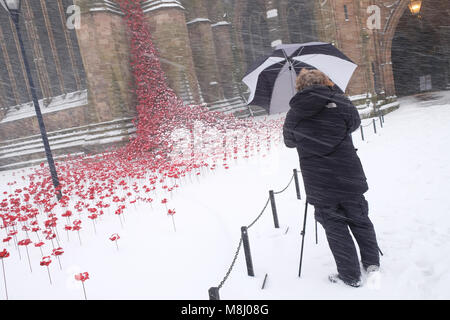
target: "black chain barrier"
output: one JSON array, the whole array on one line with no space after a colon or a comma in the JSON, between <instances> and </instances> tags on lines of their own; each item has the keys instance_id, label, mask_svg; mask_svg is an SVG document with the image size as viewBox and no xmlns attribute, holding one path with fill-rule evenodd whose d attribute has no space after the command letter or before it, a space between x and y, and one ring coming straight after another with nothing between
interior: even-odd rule
<instances>
[{"instance_id":1,"label":"black chain barrier","mask_svg":"<svg viewBox=\"0 0 450 320\"><path fill-rule=\"evenodd\" d=\"M370 126L373 126L374 132L376 135L377 131L376 122L379 122L381 128L383 128L384 119L384 115L381 113L378 117L378 119L373 118L371 122L365 125L360 124L361 137L363 141L365 140L364 137L364 132L363 128Z\"/></svg>"},{"instance_id":2,"label":"black chain barrier","mask_svg":"<svg viewBox=\"0 0 450 320\"><path fill-rule=\"evenodd\" d=\"M246 260L247 270L249 276L254 276L253 263L252 263L249 240L248 237L248 230L252 227L257 223L264 213L269 203L272 202L272 209L274 209L275 202L272 198L274 194L279 194L287 190L288 187L290 186L298 170L294 169L294 173L286 187L280 191L276 192L270 191L269 194L270 194L263 208L256 218L247 226L243 226L241 229L241 237L236 251L235 252L232 262L226 273L224 277L217 287L211 287L208 292L210 300L220 300L219 290L221 289L229 277L234 267L241 249L243 244L244 246L245 256ZM278 229L278 219L275 212L274 216L275 226ZM296 190L299 190L297 184L298 179L294 179L296 180Z\"/></svg>"}]
</instances>

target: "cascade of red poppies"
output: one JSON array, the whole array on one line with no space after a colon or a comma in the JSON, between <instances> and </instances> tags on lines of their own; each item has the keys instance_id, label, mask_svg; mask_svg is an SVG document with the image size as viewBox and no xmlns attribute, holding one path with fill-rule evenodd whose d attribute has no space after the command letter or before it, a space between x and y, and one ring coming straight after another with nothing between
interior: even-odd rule
<instances>
[{"instance_id":1,"label":"cascade of red poppies","mask_svg":"<svg viewBox=\"0 0 450 320\"><path fill-rule=\"evenodd\" d=\"M127 146L126 150L129 155L135 156L151 150L158 150L160 155L165 155L170 152L173 146L170 142L169 136L173 130L182 126L192 131L193 121L199 121L224 129L225 127L246 125L246 121L238 121L232 116L217 112L209 112L205 107L197 106L186 106L183 102L168 85L158 57L158 53L153 43L139 0L119 0L118 3L125 14L124 18L129 28L130 40L131 68L133 73L137 103L136 107L138 116L135 122L137 130L137 137Z\"/></svg>"},{"instance_id":2,"label":"cascade of red poppies","mask_svg":"<svg viewBox=\"0 0 450 320\"><path fill-rule=\"evenodd\" d=\"M137 116L134 122L137 130L136 134L126 146L95 155L72 157L56 164L63 194L62 200L57 201L48 168L43 163L30 174L14 173L16 180L5 183L9 191L4 191L0 204L0 234L6 246L12 239L16 245L18 236L28 253L28 245L33 243L29 250L39 250L42 258L40 265L47 267L48 276L51 283L49 266L53 255L60 259L64 242L70 240L69 233L76 231L81 246L81 232L94 231L100 216L116 216L123 228L127 214L132 214L131 206L150 204L151 208L166 213L171 219L175 231L174 214L181 215L182 209L170 207L173 194L185 183L191 183L202 175L213 173L221 163L224 171L241 158L247 159L254 155L271 151L271 145L281 142L281 129L284 119L238 119L232 115L209 111L207 107L186 105L167 84L160 62L141 8L139 0L118 0L130 33L130 67L134 77ZM59 236L58 229L66 231L66 240ZM89 222L94 228L81 228ZM17 253L20 258L20 247L16 246Z\"/></svg>"}]
</instances>

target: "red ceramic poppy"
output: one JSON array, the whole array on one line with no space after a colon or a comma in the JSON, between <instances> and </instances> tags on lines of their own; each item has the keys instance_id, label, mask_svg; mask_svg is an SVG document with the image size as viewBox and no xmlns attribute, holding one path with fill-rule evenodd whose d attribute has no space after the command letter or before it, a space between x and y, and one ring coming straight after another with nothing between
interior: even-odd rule
<instances>
[{"instance_id":1,"label":"red ceramic poppy","mask_svg":"<svg viewBox=\"0 0 450 320\"><path fill-rule=\"evenodd\" d=\"M62 217L70 217L72 214L73 213L69 210L66 211L66 212L62 214Z\"/></svg>"},{"instance_id":2,"label":"red ceramic poppy","mask_svg":"<svg viewBox=\"0 0 450 320\"><path fill-rule=\"evenodd\" d=\"M10 256L10 253L5 249L2 251L0 251L0 257L1 259L6 258Z\"/></svg>"},{"instance_id":3,"label":"red ceramic poppy","mask_svg":"<svg viewBox=\"0 0 450 320\"><path fill-rule=\"evenodd\" d=\"M60 246L59 248L53 249L52 254L52 255L57 256L59 256L63 254L64 252L62 248Z\"/></svg>"},{"instance_id":4,"label":"red ceramic poppy","mask_svg":"<svg viewBox=\"0 0 450 320\"><path fill-rule=\"evenodd\" d=\"M44 242L40 241L42 242L35 243L34 246L36 247L40 247L44 245Z\"/></svg>"},{"instance_id":5,"label":"red ceramic poppy","mask_svg":"<svg viewBox=\"0 0 450 320\"><path fill-rule=\"evenodd\" d=\"M120 237L116 232L114 235L113 233L109 239L112 241L116 241L121 238Z\"/></svg>"},{"instance_id":6,"label":"red ceramic poppy","mask_svg":"<svg viewBox=\"0 0 450 320\"><path fill-rule=\"evenodd\" d=\"M52 261L50 256L44 256L40 262L40 265L43 266L49 266L49 265Z\"/></svg>"},{"instance_id":7,"label":"red ceramic poppy","mask_svg":"<svg viewBox=\"0 0 450 320\"><path fill-rule=\"evenodd\" d=\"M31 240L29 239L25 239L20 241L19 240L18 245L22 246L26 246L30 244L31 242Z\"/></svg>"},{"instance_id":8,"label":"red ceramic poppy","mask_svg":"<svg viewBox=\"0 0 450 320\"><path fill-rule=\"evenodd\" d=\"M51 240L55 238L56 238L56 234L51 232L47 234L45 238L47 240Z\"/></svg>"},{"instance_id":9,"label":"red ceramic poppy","mask_svg":"<svg viewBox=\"0 0 450 320\"><path fill-rule=\"evenodd\" d=\"M84 273L80 273L75 275L75 279L78 281L82 281L83 282L89 279L89 273L87 272L82 272Z\"/></svg>"}]
</instances>

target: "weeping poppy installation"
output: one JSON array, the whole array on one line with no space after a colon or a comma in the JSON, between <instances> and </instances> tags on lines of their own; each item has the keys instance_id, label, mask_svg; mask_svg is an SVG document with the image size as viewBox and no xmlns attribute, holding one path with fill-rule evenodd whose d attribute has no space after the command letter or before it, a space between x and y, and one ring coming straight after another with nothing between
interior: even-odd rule
<instances>
[{"instance_id":1,"label":"weeping poppy installation","mask_svg":"<svg viewBox=\"0 0 450 320\"><path fill-rule=\"evenodd\" d=\"M138 0L118 0L129 30L131 54L130 65L134 78L137 116L134 122L137 131L128 144L96 155L69 157L63 162L56 163L63 195L58 203L54 198L55 190L45 164L37 167L32 172L7 183L10 192L5 191L0 202L0 220L4 232L2 236L4 244L13 239L20 258L17 236L28 239L28 231L35 233L37 240L33 247L41 249L41 266L46 266L51 284L49 268L51 262L50 255L44 256L42 245L52 242L52 254L58 258L62 253L63 240L58 235L58 227L65 230L69 242L69 231L76 231L81 245L81 223L87 219L92 221L94 233L103 219L117 215L122 226L129 209L138 205L150 205L154 209L171 216L173 227L176 232L174 216L176 210L167 208L168 198L172 199L183 186L200 180L202 176L213 175L218 169L230 170L231 165L241 159L245 161L257 154L270 152L271 146L281 141L281 129L284 119L237 119L233 115L210 111L205 106L186 105L167 84L151 36ZM118 234L110 238L117 246ZM27 248L29 244L21 243L26 248L31 271L31 266ZM177 208L179 214L183 211Z\"/></svg>"}]
</instances>

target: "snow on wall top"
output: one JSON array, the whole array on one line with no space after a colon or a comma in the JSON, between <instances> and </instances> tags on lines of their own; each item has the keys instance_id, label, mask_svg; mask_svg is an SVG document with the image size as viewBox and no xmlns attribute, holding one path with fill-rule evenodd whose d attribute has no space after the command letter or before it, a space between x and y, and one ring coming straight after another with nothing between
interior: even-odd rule
<instances>
[{"instance_id":1,"label":"snow on wall top","mask_svg":"<svg viewBox=\"0 0 450 320\"><path fill-rule=\"evenodd\" d=\"M88 104L88 97L87 90L82 90L54 97L52 99L48 106L44 106L43 99L39 100L39 104L41 109L42 114L44 114L82 106ZM36 116L36 115L33 103L29 101L29 103L11 107L8 110L4 118L0 122L0 123L4 123L18 120L30 117Z\"/></svg>"}]
</instances>

